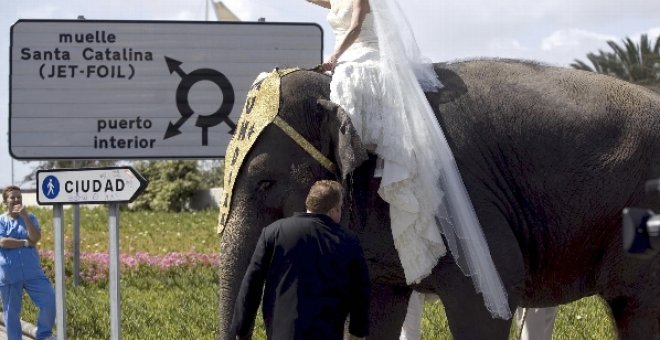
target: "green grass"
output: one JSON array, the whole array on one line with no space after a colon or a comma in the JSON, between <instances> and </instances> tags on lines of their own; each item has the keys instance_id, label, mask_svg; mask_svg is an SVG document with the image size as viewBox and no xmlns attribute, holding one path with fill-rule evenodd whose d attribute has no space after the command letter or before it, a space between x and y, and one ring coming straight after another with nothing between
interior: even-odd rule
<instances>
[{"instance_id":1,"label":"green grass","mask_svg":"<svg viewBox=\"0 0 660 340\"><path fill-rule=\"evenodd\" d=\"M175 268L165 271L139 265L135 270L123 270L121 276L122 339L215 339L217 335L218 296L217 291L217 271L211 267ZM195 252L213 254L218 252L218 240L215 231L217 220L217 210L189 213L166 213L121 211L120 216L120 248L122 254L134 254L144 252L155 255L165 255L171 252ZM69 339L109 339L109 307L107 282L87 283L75 288L68 277L66 294L67 306L67 333ZM560 307L555 327L553 339L615 339L614 330L603 302L594 296ZM105 207L90 209L82 207L81 212L81 251L86 252L108 252L108 213ZM422 339L451 339L442 303L426 303L422 323ZM46 208L34 209L29 210L37 215L42 225L43 236L40 248L53 250L52 210ZM66 249L71 251L72 227L72 212L69 208L65 212L65 233ZM29 299L25 298L23 318L34 323L36 311ZM265 339L262 322L258 316L254 337L258 340ZM44 266L53 265L44 260ZM515 338L513 329L511 339Z\"/></svg>"},{"instance_id":2,"label":"green grass","mask_svg":"<svg viewBox=\"0 0 660 340\"><path fill-rule=\"evenodd\" d=\"M133 254L137 252L145 252L155 255L160 255L175 251L184 252L217 253L219 249L219 244L216 230L218 210L205 210L187 213L145 212L121 211L119 219L120 249L121 254ZM80 224L81 252L94 252L107 251L109 242L108 235L108 209L104 206L90 209L82 205L80 216ZM47 208L36 209L28 209L38 217L44 231L40 245L42 249L54 249L53 237L52 210ZM64 214L65 244L66 249L71 250L73 230L73 209L66 209Z\"/></svg>"},{"instance_id":3,"label":"green grass","mask_svg":"<svg viewBox=\"0 0 660 340\"><path fill-rule=\"evenodd\" d=\"M560 306L553 333L553 340L574 340L578 339L587 340L601 340L616 339L614 328L610 320L607 308L602 300L596 297L588 297L569 304ZM422 340L452 339L446 317L444 308L440 302L426 302L422 319ZM518 339L518 333L516 327L512 326L509 339Z\"/></svg>"},{"instance_id":4,"label":"green grass","mask_svg":"<svg viewBox=\"0 0 660 340\"><path fill-rule=\"evenodd\" d=\"M182 278L178 284L164 284L158 287L138 287L122 281L121 292L122 339L152 339L156 340L167 339L215 339L217 335L217 288L216 281L201 281L198 274L186 280ZM75 287L69 286L66 293L67 307L67 338L72 339L110 339L109 295L107 287L83 286ZM35 320L36 310L32 303L25 302L24 319ZM206 272L215 272L207 269Z\"/></svg>"},{"instance_id":5,"label":"green grass","mask_svg":"<svg viewBox=\"0 0 660 340\"><path fill-rule=\"evenodd\" d=\"M153 267L142 266L135 270L121 270L121 299L122 339L215 339L217 335L218 296L217 291L217 269L208 267L178 268L163 271ZM187 213L138 212L121 211L119 221L120 253L129 255L144 252L154 255L165 255L171 252L217 254L219 242L215 230L217 222L217 209ZM69 276L66 283L67 333L68 339L108 339L110 335L109 298L106 280L95 283L85 282L77 287L73 287L72 280ZM107 206L92 209L81 207L81 251L89 253L108 252L108 215ZM53 250L52 210L47 208L32 208L28 210L38 216L42 229L42 239L38 247L44 250ZM66 209L64 214L65 236L65 250L72 252L72 209ZM23 319L32 322L36 319L36 309L28 298L24 297ZM52 281L52 261L42 258L42 262ZM69 257L66 263L66 270L70 275L72 265Z\"/></svg>"},{"instance_id":6,"label":"green grass","mask_svg":"<svg viewBox=\"0 0 660 340\"><path fill-rule=\"evenodd\" d=\"M614 323L610 317L610 311L606 304L602 299L595 297L588 297L560 307L555 324L553 339L558 340L587 339L591 340L610 339L617 339Z\"/></svg>"}]
</instances>

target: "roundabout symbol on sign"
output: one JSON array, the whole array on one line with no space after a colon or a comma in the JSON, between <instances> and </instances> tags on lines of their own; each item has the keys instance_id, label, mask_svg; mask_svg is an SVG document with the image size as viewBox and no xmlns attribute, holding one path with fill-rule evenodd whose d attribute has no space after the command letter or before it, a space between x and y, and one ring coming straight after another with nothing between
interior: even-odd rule
<instances>
[{"instance_id":1,"label":"roundabout symbol on sign","mask_svg":"<svg viewBox=\"0 0 660 340\"><path fill-rule=\"evenodd\" d=\"M191 87L199 81L209 81L215 83L220 89L222 93L223 99L221 106L213 113L209 115L199 115L195 125L202 128L202 145L208 145L208 128L215 126L224 121L231 129L229 133L233 135L236 125L229 117L234 105L234 91L232 85L225 75L215 69L203 68L199 69L187 74L179 67L183 62L164 56L171 74L175 72L182 78L176 91L176 102L181 118L174 123L170 122L164 137L166 139L181 134L179 129L185 122L189 118L195 113L189 103L188 97Z\"/></svg>"}]
</instances>

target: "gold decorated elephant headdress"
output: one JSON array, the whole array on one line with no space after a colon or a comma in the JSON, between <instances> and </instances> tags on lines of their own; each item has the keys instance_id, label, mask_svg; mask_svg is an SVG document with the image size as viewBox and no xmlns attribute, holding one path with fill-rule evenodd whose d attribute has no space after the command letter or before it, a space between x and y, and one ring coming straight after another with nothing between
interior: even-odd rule
<instances>
[{"instance_id":1,"label":"gold decorated elephant headdress","mask_svg":"<svg viewBox=\"0 0 660 340\"><path fill-rule=\"evenodd\" d=\"M260 75L249 90L246 102L244 107L235 132L228 146L225 159L224 180L224 190L220 205L219 219L217 230L219 234L223 233L230 211L235 181L246 157L265 128L272 123L276 125L309 154L328 170L334 173L336 172L335 165L326 157L322 154L278 115L280 107L280 91L281 77L300 70L299 68L281 70L277 69L265 75Z\"/></svg>"}]
</instances>

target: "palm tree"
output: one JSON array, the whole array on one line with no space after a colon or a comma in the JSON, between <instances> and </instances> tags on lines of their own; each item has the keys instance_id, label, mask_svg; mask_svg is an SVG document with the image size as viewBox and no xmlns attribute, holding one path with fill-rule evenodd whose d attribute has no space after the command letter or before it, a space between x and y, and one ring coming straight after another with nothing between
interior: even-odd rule
<instances>
[{"instance_id":1,"label":"palm tree","mask_svg":"<svg viewBox=\"0 0 660 340\"><path fill-rule=\"evenodd\" d=\"M592 53L587 54L587 58L591 63L593 68L584 62L576 59L570 66L577 69L605 74L619 78L630 82L648 87L658 91L660 88L660 36L656 39L654 45L646 34L642 34L639 44L635 44L632 39L628 38L623 40L623 45L620 45L613 41L606 42L614 52L605 52L599 49L598 54Z\"/></svg>"}]
</instances>

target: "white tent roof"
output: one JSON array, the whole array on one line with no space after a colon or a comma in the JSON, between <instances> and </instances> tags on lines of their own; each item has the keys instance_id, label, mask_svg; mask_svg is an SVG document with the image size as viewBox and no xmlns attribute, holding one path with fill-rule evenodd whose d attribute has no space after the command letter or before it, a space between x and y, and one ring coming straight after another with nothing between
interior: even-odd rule
<instances>
[{"instance_id":1,"label":"white tent roof","mask_svg":"<svg viewBox=\"0 0 660 340\"><path fill-rule=\"evenodd\" d=\"M211 1L212 4L218 21L241 21L227 6L222 3L222 1Z\"/></svg>"}]
</instances>

